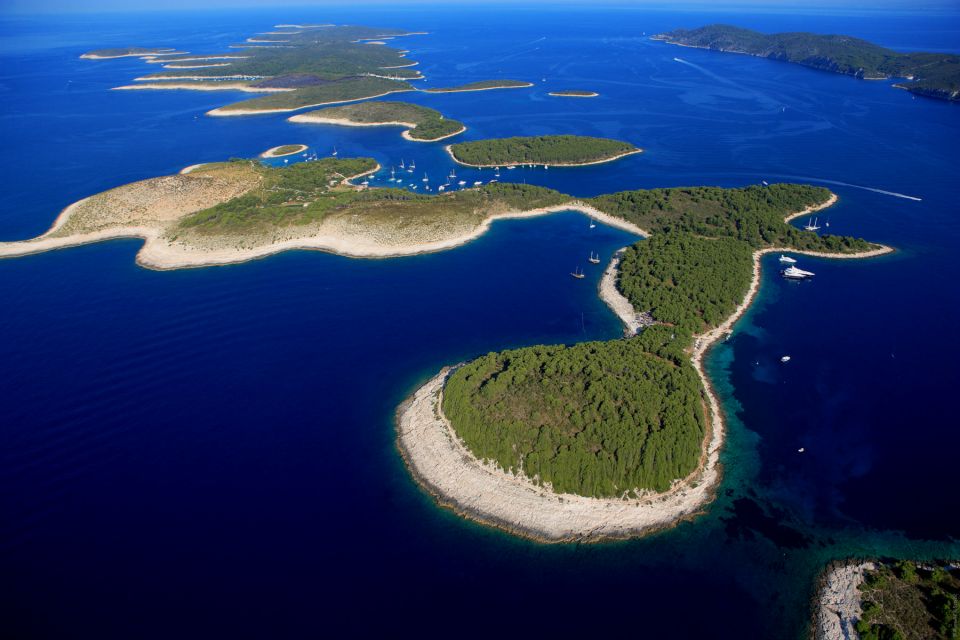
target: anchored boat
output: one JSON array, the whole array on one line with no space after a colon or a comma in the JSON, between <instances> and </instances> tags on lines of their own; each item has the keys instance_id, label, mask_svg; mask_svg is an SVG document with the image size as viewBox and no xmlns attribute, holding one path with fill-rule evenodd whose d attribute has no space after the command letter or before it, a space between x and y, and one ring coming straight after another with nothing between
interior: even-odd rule
<instances>
[{"instance_id":1,"label":"anchored boat","mask_svg":"<svg viewBox=\"0 0 960 640\"><path fill-rule=\"evenodd\" d=\"M782 270L781 273L784 278L798 280L807 279L814 276L814 273L800 269L794 266L791 266L786 269Z\"/></svg>"}]
</instances>

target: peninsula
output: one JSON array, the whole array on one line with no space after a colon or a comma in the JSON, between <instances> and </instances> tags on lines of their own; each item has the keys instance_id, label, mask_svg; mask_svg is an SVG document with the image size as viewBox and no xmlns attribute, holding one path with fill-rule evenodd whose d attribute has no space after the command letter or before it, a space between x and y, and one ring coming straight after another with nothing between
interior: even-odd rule
<instances>
[{"instance_id":1,"label":"peninsula","mask_svg":"<svg viewBox=\"0 0 960 640\"><path fill-rule=\"evenodd\" d=\"M531 82L512 80L487 80L464 84L457 86L442 88L431 88L421 90L428 93L451 93L481 91L499 89L526 88L534 86Z\"/></svg>"},{"instance_id":2,"label":"peninsula","mask_svg":"<svg viewBox=\"0 0 960 640\"><path fill-rule=\"evenodd\" d=\"M600 293L630 329L628 339L571 346L536 346L493 354L441 372L414 393L397 411L398 447L413 475L440 503L476 521L544 542L587 541L635 536L671 526L698 513L711 498L719 480L719 451L723 443L724 419L702 364L704 354L742 315L759 289L760 256L773 250L836 257L868 257L890 252L889 248L856 239L821 236L791 227L786 218L821 209L837 201L828 190L801 185L773 185L741 189L697 188L630 191L591 199L588 205L648 230L650 238L627 248L618 269L607 270ZM635 335L640 309L652 325Z\"/></svg>"},{"instance_id":3,"label":"peninsula","mask_svg":"<svg viewBox=\"0 0 960 640\"><path fill-rule=\"evenodd\" d=\"M433 142L452 137L466 130L466 126L461 122L444 118L440 112L423 106L402 102L373 101L323 109L296 115L289 118L290 122L313 124L328 124L348 126L401 126L407 129L401 134L406 140L425 142Z\"/></svg>"},{"instance_id":4,"label":"peninsula","mask_svg":"<svg viewBox=\"0 0 960 640\"><path fill-rule=\"evenodd\" d=\"M553 91L548 93L549 96L558 97L589 98L599 97L599 93L593 91L577 90L563 90L559 91Z\"/></svg>"},{"instance_id":5,"label":"peninsula","mask_svg":"<svg viewBox=\"0 0 960 640\"><path fill-rule=\"evenodd\" d=\"M582 166L613 161L643 151L629 143L611 139L569 135L551 136L517 137L466 142L450 145L446 148L451 157L460 164L475 167L511 166L525 164L549 166Z\"/></svg>"},{"instance_id":6,"label":"peninsula","mask_svg":"<svg viewBox=\"0 0 960 640\"><path fill-rule=\"evenodd\" d=\"M960 56L955 54L915 52L904 53L885 48L860 39L842 35L822 35L804 32L767 34L728 25L711 25L692 30L680 29L657 35L653 39L678 45L751 55L800 64L809 67L869 80L905 79L894 86L922 96L954 101L960 100Z\"/></svg>"}]
</instances>

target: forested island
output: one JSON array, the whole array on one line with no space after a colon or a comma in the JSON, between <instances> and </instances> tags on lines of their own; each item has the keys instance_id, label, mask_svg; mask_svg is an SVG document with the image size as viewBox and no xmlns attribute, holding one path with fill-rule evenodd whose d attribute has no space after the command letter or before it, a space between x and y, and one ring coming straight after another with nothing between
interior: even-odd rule
<instances>
[{"instance_id":1,"label":"forested island","mask_svg":"<svg viewBox=\"0 0 960 640\"><path fill-rule=\"evenodd\" d=\"M548 93L548 95L556 97L592 98L599 96L598 92L581 90L561 90L559 91L553 91Z\"/></svg>"},{"instance_id":2,"label":"forested island","mask_svg":"<svg viewBox=\"0 0 960 640\"><path fill-rule=\"evenodd\" d=\"M308 145L298 144L293 144L291 145L283 145L271 148L263 153L260 157L267 158L273 158L294 155L306 151Z\"/></svg>"},{"instance_id":3,"label":"forested island","mask_svg":"<svg viewBox=\"0 0 960 640\"><path fill-rule=\"evenodd\" d=\"M94 50L84 53L80 57L84 59L108 59L128 57L149 57L177 55L181 53L171 48L154 48L132 47L126 47L122 48L110 48Z\"/></svg>"},{"instance_id":4,"label":"forested island","mask_svg":"<svg viewBox=\"0 0 960 640\"><path fill-rule=\"evenodd\" d=\"M843 35L823 35L803 32L768 34L728 25L711 25L692 30L679 29L652 37L667 43L727 52L741 53L790 62L817 69L868 79L904 78L896 86L918 95L954 101L960 99L960 56L954 54L918 52L904 53L885 48L861 39Z\"/></svg>"},{"instance_id":5,"label":"forested island","mask_svg":"<svg viewBox=\"0 0 960 640\"><path fill-rule=\"evenodd\" d=\"M304 108L360 100L413 90L411 86L405 82L374 77L355 77L333 82L286 91L227 105L210 111L207 115L224 116L293 111ZM251 87L264 86L251 83Z\"/></svg>"},{"instance_id":6,"label":"forested island","mask_svg":"<svg viewBox=\"0 0 960 640\"><path fill-rule=\"evenodd\" d=\"M165 56L162 61L167 70L135 78L141 87L153 89L188 89L205 90L229 88L274 94L211 110L210 115L241 115L278 111L290 111L306 107L360 100L414 89L407 81L423 78L419 72L409 68L414 62L405 57L406 53L388 46L372 46L364 42L379 37L395 37L412 34L399 30L356 26L327 26L323 27L302 27L300 32L271 36L268 43L246 43L236 46L232 52L199 56L167 50L155 50L135 48L92 51L81 57L94 59L151 53ZM136 83L122 88L136 88Z\"/></svg>"},{"instance_id":7,"label":"forested island","mask_svg":"<svg viewBox=\"0 0 960 640\"><path fill-rule=\"evenodd\" d=\"M518 137L482 140L453 144L446 148L455 161L464 165L478 167L511 166L521 164L529 164L551 166L580 166L612 161L628 155L643 151L629 143L612 139L569 135Z\"/></svg>"},{"instance_id":8,"label":"forested island","mask_svg":"<svg viewBox=\"0 0 960 640\"><path fill-rule=\"evenodd\" d=\"M485 81L479 81L451 87L422 89L426 93L449 93L479 91L498 89L523 88L528 88L534 85L529 82L513 80L487 80Z\"/></svg>"},{"instance_id":9,"label":"forested island","mask_svg":"<svg viewBox=\"0 0 960 640\"><path fill-rule=\"evenodd\" d=\"M299 123L334 124L353 126L401 125L409 128L402 134L406 139L415 141L432 142L452 137L466 130L465 125L460 121L444 118L439 111L411 103L384 101L372 101L323 109L293 116L288 120Z\"/></svg>"}]
</instances>

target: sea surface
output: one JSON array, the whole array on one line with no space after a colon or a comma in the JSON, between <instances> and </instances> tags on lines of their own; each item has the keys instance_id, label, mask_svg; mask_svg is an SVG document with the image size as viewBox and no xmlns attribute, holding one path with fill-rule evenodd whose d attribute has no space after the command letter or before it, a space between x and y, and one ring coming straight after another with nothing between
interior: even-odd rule
<instances>
[{"instance_id":1,"label":"sea surface","mask_svg":"<svg viewBox=\"0 0 960 640\"><path fill-rule=\"evenodd\" d=\"M0 625L15 638L311 637L335 631L539 637L621 634L637 637L803 638L816 575L830 560L855 556L960 557L957 408L960 296L955 273L960 234L956 190L960 109L889 87L762 59L675 47L647 39L660 31L724 21L768 31L797 30L850 34L903 50L960 51L959 13L831 12L808 16L770 11L715 13L628 8L463 7L451 5L87 15L0 16L0 240L24 239L42 233L64 206L101 190L207 161L251 156L279 144L306 143L319 154L371 155L387 168L403 159L439 180L452 168L440 145L405 142L394 128L355 129L290 124L284 115L209 119L204 112L247 95L234 93L108 91L158 67L130 58L92 63L77 56L105 46L166 46L211 53L282 22L333 21L431 32L398 40L434 87L490 78L531 80L533 89L442 95L401 95L469 125L463 138L570 133L624 138L646 150L616 163L575 169L516 169L500 179L548 185L579 197L632 188L708 184L728 187L795 179L830 186L841 202L819 217L831 231L894 245L898 253L870 261L799 260L817 276L807 283L784 282L774 256L765 258L761 294L730 340L714 349L707 363L730 419L722 487L702 517L646 539L593 545L538 545L465 521L436 505L411 481L394 446L393 416L400 401L442 366L506 347L617 338L620 324L595 295L601 269L585 263L590 250L604 259L636 238L573 213L496 224L478 241L448 252L400 259L358 260L302 250L230 267L157 272L133 264L140 242L128 239L0 262ZM597 100L550 98L548 90L596 89ZM467 181L492 179L491 173L457 168ZM583 282L567 276L578 265L588 269Z\"/></svg>"}]
</instances>

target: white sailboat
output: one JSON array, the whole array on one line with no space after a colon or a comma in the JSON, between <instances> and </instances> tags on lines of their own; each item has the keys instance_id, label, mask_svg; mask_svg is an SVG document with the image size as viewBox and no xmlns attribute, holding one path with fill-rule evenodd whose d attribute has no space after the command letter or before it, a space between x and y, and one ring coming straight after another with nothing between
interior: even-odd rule
<instances>
[{"instance_id":1,"label":"white sailboat","mask_svg":"<svg viewBox=\"0 0 960 640\"><path fill-rule=\"evenodd\" d=\"M580 267L578 266L570 275L576 279L581 279L585 278L585 275Z\"/></svg>"},{"instance_id":2,"label":"white sailboat","mask_svg":"<svg viewBox=\"0 0 960 640\"><path fill-rule=\"evenodd\" d=\"M403 159L401 159L399 166L403 171L406 167Z\"/></svg>"},{"instance_id":3,"label":"white sailboat","mask_svg":"<svg viewBox=\"0 0 960 640\"><path fill-rule=\"evenodd\" d=\"M600 262L599 254L592 251L591 252L588 261L593 264L599 264Z\"/></svg>"},{"instance_id":4,"label":"white sailboat","mask_svg":"<svg viewBox=\"0 0 960 640\"><path fill-rule=\"evenodd\" d=\"M422 181L423 182L429 182L429 179L425 171Z\"/></svg>"},{"instance_id":5,"label":"white sailboat","mask_svg":"<svg viewBox=\"0 0 960 640\"><path fill-rule=\"evenodd\" d=\"M804 226L804 230L809 231L816 231L820 229L819 225L817 223L817 218L813 218L812 220L808 220L808 224Z\"/></svg>"},{"instance_id":6,"label":"white sailboat","mask_svg":"<svg viewBox=\"0 0 960 640\"><path fill-rule=\"evenodd\" d=\"M593 218L591 216L589 224L589 228L592 229L596 227L596 224Z\"/></svg>"},{"instance_id":7,"label":"white sailboat","mask_svg":"<svg viewBox=\"0 0 960 640\"><path fill-rule=\"evenodd\" d=\"M331 154L334 158L335 157L338 155L338 152L335 146L334 146Z\"/></svg>"}]
</instances>

